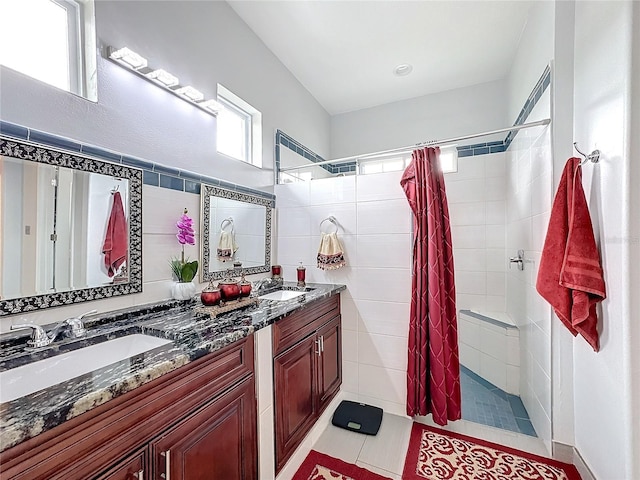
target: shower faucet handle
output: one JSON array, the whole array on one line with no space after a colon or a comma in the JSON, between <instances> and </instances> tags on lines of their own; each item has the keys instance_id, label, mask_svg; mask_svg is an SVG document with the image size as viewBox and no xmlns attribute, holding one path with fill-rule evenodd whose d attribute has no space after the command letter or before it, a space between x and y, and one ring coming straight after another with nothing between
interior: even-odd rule
<instances>
[{"instance_id":1,"label":"shower faucet handle","mask_svg":"<svg viewBox=\"0 0 640 480\"><path fill-rule=\"evenodd\" d=\"M523 271L524 269L524 250L518 250L517 252L517 256L515 257L510 257L509 260L509 268L511 268L511 263L516 263L518 268L518 270Z\"/></svg>"}]
</instances>

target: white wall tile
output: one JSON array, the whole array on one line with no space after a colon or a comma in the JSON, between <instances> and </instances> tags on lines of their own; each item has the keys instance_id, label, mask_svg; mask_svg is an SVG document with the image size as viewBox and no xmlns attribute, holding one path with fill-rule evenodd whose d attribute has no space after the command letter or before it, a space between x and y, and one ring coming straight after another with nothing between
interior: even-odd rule
<instances>
[{"instance_id":1,"label":"white wall tile","mask_svg":"<svg viewBox=\"0 0 640 480\"><path fill-rule=\"evenodd\" d=\"M484 248L488 245L485 241L485 228L489 228L481 225L466 226L460 225L451 227L452 240L454 248ZM503 237L504 235L504 228L503 230Z\"/></svg>"},{"instance_id":2,"label":"white wall tile","mask_svg":"<svg viewBox=\"0 0 640 480\"><path fill-rule=\"evenodd\" d=\"M505 273L497 272L486 272L486 290L487 294L496 295L506 295L506 277Z\"/></svg>"},{"instance_id":3,"label":"white wall tile","mask_svg":"<svg viewBox=\"0 0 640 480\"><path fill-rule=\"evenodd\" d=\"M460 314L458 318L458 334L459 342L467 345L475 349L481 349L480 328L479 323L470 321L472 317L462 314Z\"/></svg>"},{"instance_id":4,"label":"white wall tile","mask_svg":"<svg viewBox=\"0 0 640 480\"><path fill-rule=\"evenodd\" d=\"M486 191L485 196L485 200L492 201L505 200L506 196L506 179L503 177L495 177L491 178L487 178L485 181L485 187Z\"/></svg>"},{"instance_id":5,"label":"white wall tile","mask_svg":"<svg viewBox=\"0 0 640 480\"><path fill-rule=\"evenodd\" d=\"M507 365L506 374L506 392L515 395L520 395L520 368L516 366L511 365Z\"/></svg>"},{"instance_id":6,"label":"white wall tile","mask_svg":"<svg viewBox=\"0 0 640 480\"><path fill-rule=\"evenodd\" d=\"M359 322L358 310L354 300L348 290L341 293L340 298L341 306L340 306L342 321L342 329L357 331Z\"/></svg>"},{"instance_id":7,"label":"white wall tile","mask_svg":"<svg viewBox=\"0 0 640 480\"><path fill-rule=\"evenodd\" d=\"M489 325L486 323L480 327L480 346L479 350L484 354L488 355L499 361L502 365L506 365L507 355L507 338L504 334L486 327Z\"/></svg>"},{"instance_id":8,"label":"white wall tile","mask_svg":"<svg viewBox=\"0 0 640 480\"><path fill-rule=\"evenodd\" d=\"M377 399L402 404L406 404L406 371L387 369L382 367L363 364L359 364L359 394Z\"/></svg>"},{"instance_id":9,"label":"white wall tile","mask_svg":"<svg viewBox=\"0 0 640 480\"><path fill-rule=\"evenodd\" d=\"M458 248L454 248L454 264L456 272L469 271L482 272L486 271L486 256L485 249Z\"/></svg>"},{"instance_id":10,"label":"white wall tile","mask_svg":"<svg viewBox=\"0 0 640 480\"><path fill-rule=\"evenodd\" d=\"M358 300L374 300L392 302L409 302L411 294L411 275L409 269L395 269L387 268L383 269L367 268L358 268L356 274L356 292L354 297Z\"/></svg>"},{"instance_id":11,"label":"white wall tile","mask_svg":"<svg viewBox=\"0 0 640 480\"><path fill-rule=\"evenodd\" d=\"M144 255L142 256L143 264L143 282L151 282L172 279L172 273L169 263L172 258L177 258L181 256L182 247L177 240L175 234L143 234L142 240L142 244ZM196 246L185 245L185 257L189 257L192 260L199 260L199 235L196 235Z\"/></svg>"},{"instance_id":12,"label":"white wall tile","mask_svg":"<svg viewBox=\"0 0 640 480\"><path fill-rule=\"evenodd\" d=\"M320 234L321 230L320 223L330 216L334 216L338 224L338 235L349 235L357 233L357 226L356 203L329 203L321 206L316 205L309 208L310 222L310 229L305 233L316 236ZM322 225L322 232L326 233L335 231L333 224L325 221Z\"/></svg>"},{"instance_id":13,"label":"white wall tile","mask_svg":"<svg viewBox=\"0 0 640 480\"><path fill-rule=\"evenodd\" d=\"M497 248L490 248L486 250L486 268L487 272L506 272L508 268L508 263L509 259L506 250L503 248L495 249Z\"/></svg>"},{"instance_id":14,"label":"white wall tile","mask_svg":"<svg viewBox=\"0 0 640 480\"><path fill-rule=\"evenodd\" d=\"M358 267L380 267L403 268L410 268L412 256L412 242L410 234L380 234L376 235L358 235L357 240L357 261L356 263Z\"/></svg>"},{"instance_id":15,"label":"white wall tile","mask_svg":"<svg viewBox=\"0 0 640 480\"><path fill-rule=\"evenodd\" d=\"M467 309L480 311L487 310L486 295L482 294L471 294L461 293L456 286L456 304L458 309Z\"/></svg>"},{"instance_id":16,"label":"white wall tile","mask_svg":"<svg viewBox=\"0 0 640 480\"><path fill-rule=\"evenodd\" d=\"M410 233L411 229L411 213L410 208L406 200L390 200L386 201L378 201L357 203L357 234L383 234Z\"/></svg>"},{"instance_id":17,"label":"white wall tile","mask_svg":"<svg viewBox=\"0 0 640 480\"><path fill-rule=\"evenodd\" d=\"M479 272L461 271L456 273L455 283L456 285L456 292L460 294L465 294L486 295L486 272Z\"/></svg>"},{"instance_id":18,"label":"white wall tile","mask_svg":"<svg viewBox=\"0 0 640 480\"><path fill-rule=\"evenodd\" d=\"M356 176L346 176L344 177L335 177L323 179L317 179L309 182L310 188L309 205L316 205L342 203L350 203L355 202L356 180Z\"/></svg>"},{"instance_id":19,"label":"white wall tile","mask_svg":"<svg viewBox=\"0 0 640 480\"><path fill-rule=\"evenodd\" d=\"M372 334L364 332L360 332L358 336L358 362L361 364L374 365L397 370L406 371L407 365L407 338L383 335Z\"/></svg>"},{"instance_id":20,"label":"white wall tile","mask_svg":"<svg viewBox=\"0 0 640 480\"><path fill-rule=\"evenodd\" d=\"M488 157L486 156L458 157L458 171L444 174L445 182L447 185L452 181L456 181L464 179L483 179L485 176L485 159Z\"/></svg>"},{"instance_id":21,"label":"white wall tile","mask_svg":"<svg viewBox=\"0 0 640 480\"><path fill-rule=\"evenodd\" d=\"M400 199L405 199L405 195L404 191L400 185L400 180L402 176L403 172L392 172L358 176L356 178L356 202L362 202L379 200Z\"/></svg>"},{"instance_id":22,"label":"white wall tile","mask_svg":"<svg viewBox=\"0 0 640 480\"><path fill-rule=\"evenodd\" d=\"M276 203L278 207L308 206L310 197L310 182L298 182L300 183L280 184L274 186L274 193L276 196Z\"/></svg>"},{"instance_id":23,"label":"white wall tile","mask_svg":"<svg viewBox=\"0 0 640 480\"><path fill-rule=\"evenodd\" d=\"M373 334L392 335L402 337L408 335L409 327L410 303L385 302L366 300L356 300L355 302L359 312L360 320L359 331Z\"/></svg>"},{"instance_id":24,"label":"white wall tile","mask_svg":"<svg viewBox=\"0 0 640 480\"><path fill-rule=\"evenodd\" d=\"M342 329L342 350L343 360L348 361L357 362L359 358L359 342L358 333L355 331Z\"/></svg>"},{"instance_id":25,"label":"white wall tile","mask_svg":"<svg viewBox=\"0 0 640 480\"><path fill-rule=\"evenodd\" d=\"M276 210L277 226L277 237L305 236L310 234L311 228L311 219L309 207L278 207Z\"/></svg>"},{"instance_id":26,"label":"white wall tile","mask_svg":"<svg viewBox=\"0 0 640 480\"><path fill-rule=\"evenodd\" d=\"M486 295L486 307L487 311L495 311L502 312L506 311L506 295Z\"/></svg>"},{"instance_id":27,"label":"white wall tile","mask_svg":"<svg viewBox=\"0 0 640 480\"><path fill-rule=\"evenodd\" d=\"M466 203L450 204L449 206L450 222L452 226L469 225L484 225L486 220L485 211L485 203L481 202L475 202L471 203Z\"/></svg>"},{"instance_id":28,"label":"white wall tile","mask_svg":"<svg viewBox=\"0 0 640 480\"><path fill-rule=\"evenodd\" d=\"M342 364L343 371L343 375L341 389L343 391L349 392L357 394L358 392L358 363L356 362L348 361L343 359L343 366Z\"/></svg>"},{"instance_id":29,"label":"white wall tile","mask_svg":"<svg viewBox=\"0 0 640 480\"><path fill-rule=\"evenodd\" d=\"M299 237L282 237L278 239L277 259L273 261L274 264L291 265L298 265L300 261L305 265L314 265L317 263L316 256L312 254L312 246L311 237L307 236L301 236ZM315 252L317 252L317 243Z\"/></svg>"},{"instance_id":30,"label":"white wall tile","mask_svg":"<svg viewBox=\"0 0 640 480\"><path fill-rule=\"evenodd\" d=\"M506 228L504 224L501 225L495 224L491 225L486 225L486 248L504 248L506 245Z\"/></svg>"},{"instance_id":31,"label":"white wall tile","mask_svg":"<svg viewBox=\"0 0 640 480\"><path fill-rule=\"evenodd\" d=\"M470 179L455 181L451 181L446 184L446 190L447 200L449 204L465 203L472 202L481 202L486 199L485 182L484 178L478 179Z\"/></svg>"},{"instance_id":32,"label":"white wall tile","mask_svg":"<svg viewBox=\"0 0 640 480\"><path fill-rule=\"evenodd\" d=\"M487 178L491 177L506 177L507 173L507 162L506 153L497 153L483 156L485 160L486 176ZM503 180L505 187L507 182L505 178Z\"/></svg>"},{"instance_id":33,"label":"white wall tile","mask_svg":"<svg viewBox=\"0 0 640 480\"><path fill-rule=\"evenodd\" d=\"M177 229L176 224L183 212L184 208L188 208L188 214L194 221L193 229L198 233L200 232L200 196L189 193L181 192L164 188L143 185L143 233L164 234L177 234Z\"/></svg>"},{"instance_id":34,"label":"white wall tile","mask_svg":"<svg viewBox=\"0 0 640 480\"><path fill-rule=\"evenodd\" d=\"M486 225L504 225L506 220L506 201L486 201Z\"/></svg>"},{"instance_id":35,"label":"white wall tile","mask_svg":"<svg viewBox=\"0 0 640 480\"><path fill-rule=\"evenodd\" d=\"M480 375L485 379L491 383L502 389L506 389L506 364L483 352L480 355Z\"/></svg>"},{"instance_id":36,"label":"white wall tile","mask_svg":"<svg viewBox=\"0 0 640 480\"><path fill-rule=\"evenodd\" d=\"M459 346L460 363L467 368L479 375L481 374L480 365L480 351L464 343L460 343Z\"/></svg>"}]
</instances>

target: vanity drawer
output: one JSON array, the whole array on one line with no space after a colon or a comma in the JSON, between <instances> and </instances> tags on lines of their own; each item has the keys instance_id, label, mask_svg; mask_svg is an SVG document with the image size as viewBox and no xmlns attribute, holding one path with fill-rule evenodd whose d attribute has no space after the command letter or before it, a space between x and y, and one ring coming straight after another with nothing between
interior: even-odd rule
<instances>
[{"instance_id":1,"label":"vanity drawer","mask_svg":"<svg viewBox=\"0 0 640 480\"><path fill-rule=\"evenodd\" d=\"M273 345L274 355L277 355L293 345L308 335L313 333L328 321L340 314L340 295L333 295L328 298L311 303L305 308L274 323L273 328Z\"/></svg>"}]
</instances>

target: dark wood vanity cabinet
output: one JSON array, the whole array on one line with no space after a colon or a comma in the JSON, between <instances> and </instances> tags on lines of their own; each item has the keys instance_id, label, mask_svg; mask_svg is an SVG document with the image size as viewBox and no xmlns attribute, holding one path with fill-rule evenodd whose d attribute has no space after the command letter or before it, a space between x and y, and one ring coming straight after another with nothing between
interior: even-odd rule
<instances>
[{"instance_id":1,"label":"dark wood vanity cabinet","mask_svg":"<svg viewBox=\"0 0 640 480\"><path fill-rule=\"evenodd\" d=\"M341 323L339 295L309 305L309 307L279 321L274 324L274 391L275 403L276 471L281 469L314 424L339 389L342 377L341 360Z\"/></svg>"},{"instance_id":2,"label":"dark wood vanity cabinet","mask_svg":"<svg viewBox=\"0 0 640 480\"><path fill-rule=\"evenodd\" d=\"M190 480L210 479L249 480L257 479L257 431L254 368L254 340L252 335L219 351L201 358L24 442L0 454L0 476L3 480L14 479L29 480L46 479L149 480L153 479Z\"/></svg>"}]
</instances>

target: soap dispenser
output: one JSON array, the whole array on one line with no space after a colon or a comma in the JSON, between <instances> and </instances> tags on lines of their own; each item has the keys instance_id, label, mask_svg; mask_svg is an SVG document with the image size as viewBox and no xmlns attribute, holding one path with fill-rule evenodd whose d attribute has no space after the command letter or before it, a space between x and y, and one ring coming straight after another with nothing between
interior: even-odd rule
<instances>
[{"instance_id":1,"label":"soap dispenser","mask_svg":"<svg viewBox=\"0 0 640 480\"><path fill-rule=\"evenodd\" d=\"M303 265L301 261L300 264L297 268L297 287L302 288L306 286L305 280L306 274L306 269Z\"/></svg>"}]
</instances>

